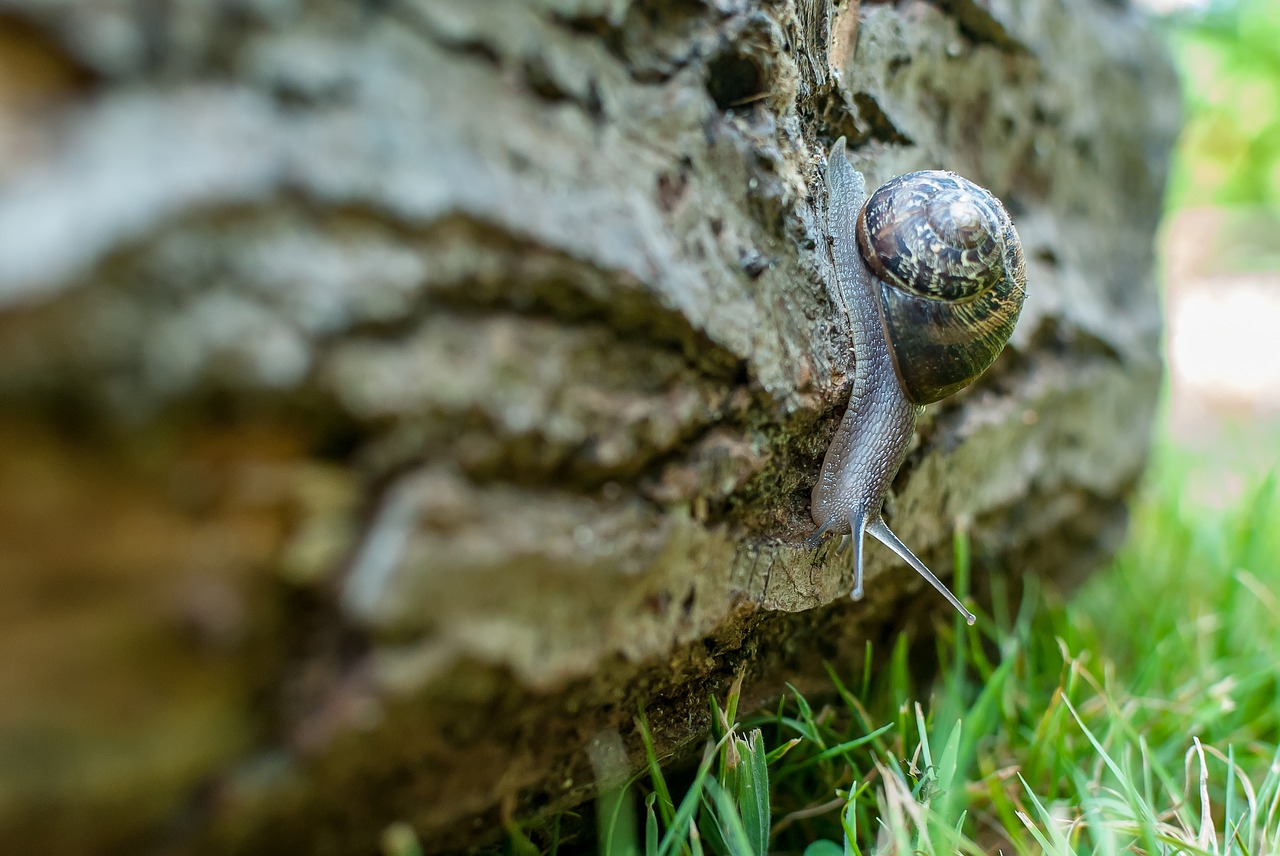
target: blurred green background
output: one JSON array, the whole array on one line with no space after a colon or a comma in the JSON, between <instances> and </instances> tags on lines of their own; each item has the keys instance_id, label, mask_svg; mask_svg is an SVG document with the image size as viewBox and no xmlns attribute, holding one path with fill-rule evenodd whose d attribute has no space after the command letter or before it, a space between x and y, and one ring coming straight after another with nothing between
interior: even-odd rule
<instances>
[{"instance_id":1,"label":"blurred green background","mask_svg":"<svg viewBox=\"0 0 1280 856\"><path fill-rule=\"evenodd\" d=\"M1186 122L1171 180L1168 201L1170 210L1209 205L1258 207L1274 215L1280 208L1280 4L1274 0L1233 0L1229 2L1179 4L1163 21L1183 76ZM1276 261L1274 240L1269 259L1252 261Z\"/></svg>"},{"instance_id":2,"label":"blurred green background","mask_svg":"<svg viewBox=\"0 0 1280 856\"><path fill-rule=\"evenodd\" d=\"M1181 73L1186 124L1177 146L1168 190L1160 250L1167 325L1168 394L1160 441L1163 456L1173 453L1200 465L1187 472L1189 496L1219 507L1244 500L1249 488L1280 463L1280 0L1146 0L1164 30Z\"/></svg>"}]
</instances>

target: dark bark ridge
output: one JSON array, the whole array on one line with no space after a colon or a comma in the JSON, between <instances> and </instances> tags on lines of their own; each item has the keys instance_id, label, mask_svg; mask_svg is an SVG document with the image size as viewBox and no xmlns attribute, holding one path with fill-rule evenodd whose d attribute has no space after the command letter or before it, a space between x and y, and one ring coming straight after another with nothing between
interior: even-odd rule
<instances>
[{"instance_id":1,"label":"dark bark ridge","mask_svg":"<svg viewBox=\"0 0 1280 856\"><path fill-rule=\"evenodd\" d=\"M867 599L850 605L847 559L806 548L809 493L847 392L849 339L832 299L820 163L840 135L871 186L908 169L945 166L980 181L1007 202L1027 249L1030 297L1010 348L977 386L929 410L895 488L893 528L945 577L954 527L969 531L983 576L1072 578L1107 553L1123 525L1123 500L1141 470L1159 373L1151 243L1175 118L1173 81L1157 43L1132 10L1110 2L914 2L833 8L814 0L663 2L615 0L150 3L79 4L7 0L0 4L0 44L22 45L26 72L0 78L0 174L0 400L8 415L0 464L0 523L14 615L0 636L0 694L19 701L0 714L0 837L68 851L152 841L365 850L390 820L408 820L438 849L466 846L500 814L544 814L590 797L589 745L615 729L635 749L634 713L643 704L664 752L703 733L706 696L742 672L751 698L823 681L823 658L859 662L864 642L916 627L946 607L883 550L869 550Z\"/></svg>"}]
</instances>

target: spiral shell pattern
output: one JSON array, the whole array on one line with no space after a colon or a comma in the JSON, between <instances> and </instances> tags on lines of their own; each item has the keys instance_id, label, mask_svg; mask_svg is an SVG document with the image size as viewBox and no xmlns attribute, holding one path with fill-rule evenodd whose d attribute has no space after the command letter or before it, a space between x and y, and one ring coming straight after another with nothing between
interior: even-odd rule
<instances>
[{"instance_id":1,"label":"spiral shell pattern","mask_svg":"<svg viewBox=\"0 0 1280 856\"><path fill-rule=\"evenodd\" d=\"M1020 240L1002 203L986 189L947 171L918 171L891 179L873 194L857 217L856 232L861 256L881 284L881 309L897 371L909 398L919 405L936 401L971 383L995 361L1011 334L1025 298L1025 268Z\"/></svg>"}]
</instances>

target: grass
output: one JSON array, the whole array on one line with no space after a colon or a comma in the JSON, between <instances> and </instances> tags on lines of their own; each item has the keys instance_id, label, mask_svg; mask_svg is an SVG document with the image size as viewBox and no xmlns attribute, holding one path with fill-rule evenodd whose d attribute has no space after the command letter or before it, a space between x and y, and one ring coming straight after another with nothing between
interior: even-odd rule
<instances>
[{"instance_id":1,"label":"grass","mask_svg":"<svg viewBox=\"0 0 1280 856\"><path fill-rule=\"evenodd\" d=\"M806 854L1015 853L1263 854L1280 852L1280 502L1275 477L1267 477L1223 508L1212 463L1165 445L1135 511L1131 535L1120 556L1067 604L1032 589L1015 616L984 615L973 629L958 620L937 635L938 677L922 687L907 668L905 638L877 675L845 665L830 665L834 702L816 708L795 692L771 711L738 718L736 692L714 707L717 729L694 776L677 793L650 749L648 771L609 790L598 803L600 852L651 856L785 852ZM517 853L555 852L554 841L539 848L515 828L508 847ZM967 569L967 544L956 538L957 565Z\"/></svg>"}]
</instances>

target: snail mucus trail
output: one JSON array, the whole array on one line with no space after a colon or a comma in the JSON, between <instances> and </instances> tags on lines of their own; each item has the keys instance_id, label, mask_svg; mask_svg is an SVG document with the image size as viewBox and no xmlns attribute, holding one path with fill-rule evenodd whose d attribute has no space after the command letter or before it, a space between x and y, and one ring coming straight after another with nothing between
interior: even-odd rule
<instances>
[{"instance_id":1,"label":"snail mucus trail","mask_svg":"<svg viewBox=\"0 0 1280 856\"><path fill-rule=\"evenodd\" d=\"M847 160L843 137L833 146L828 161L828 223L838 287L836 297L848 315L854 360L854 377L848 408L827 452L812 495L811 516L819 528L809 541L816 545L824 535L852 535L855 600L863 595L863 533L870 533L908 563L973 624L976 619L957 598L891 531L882 518L883 502L904 459L923 406L947 396L972 382L992 364L1008 340L1025 299L1025 267L1020 242L1004 206L989 192L951 172L917 171L888 181L865 202L865 181Z\"/></svg>"}]
</instances>

